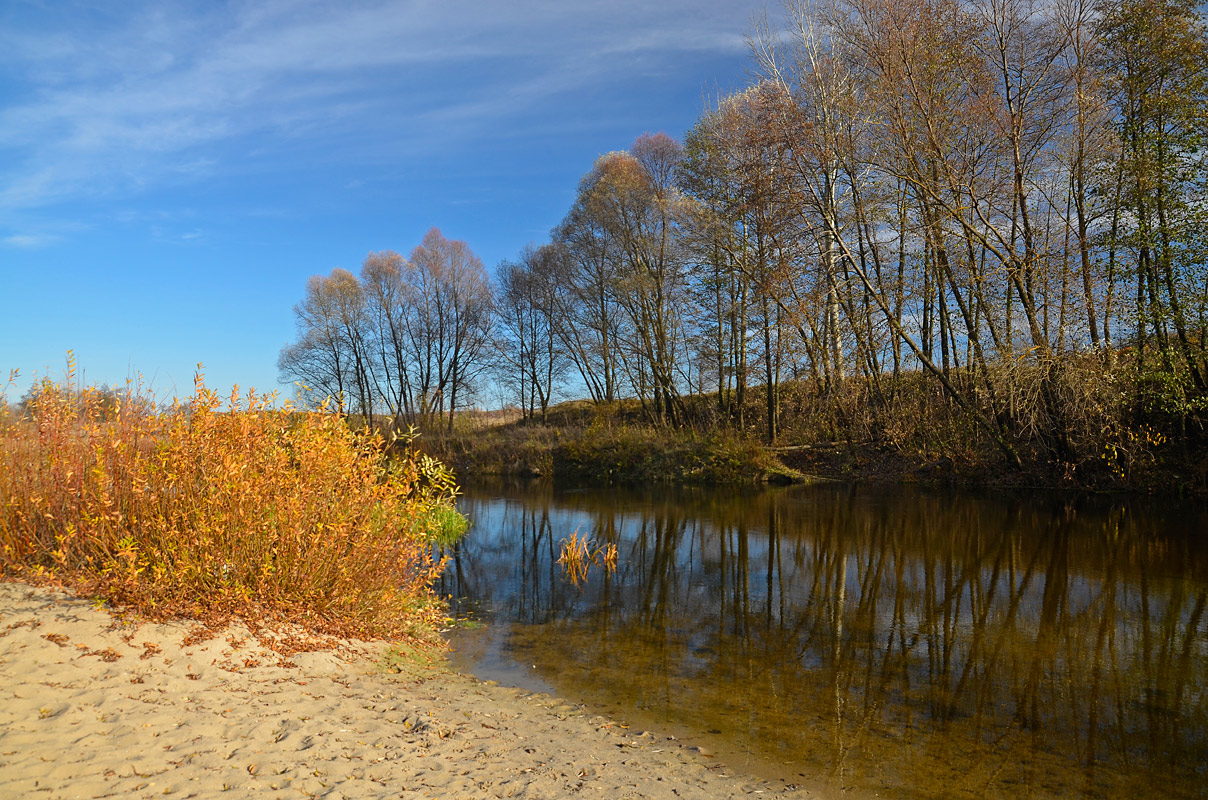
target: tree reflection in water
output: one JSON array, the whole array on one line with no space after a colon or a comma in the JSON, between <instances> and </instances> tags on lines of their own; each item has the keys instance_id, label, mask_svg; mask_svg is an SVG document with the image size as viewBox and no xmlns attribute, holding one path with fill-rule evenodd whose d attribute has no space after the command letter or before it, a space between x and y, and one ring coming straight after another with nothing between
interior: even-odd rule
<instances>
[{"instance_id":1,"label":"tree reflection in water","mask_svg":"<svg viewBox=\"0 0 1208 800\"><path fill-rule=\"evenodd\" d=\"M901 796L1202 796L1208 767L1206 711L1208 556L1202 543L1208 528L1202 510L1090 501L827 487L756 493L657 490L646 494L608 490L561 493L540 487L470 489L460 506L475 524L445 573L442 589L460 610L477 609L486 626L454 635L455 661L482 676L555 691L643 723L705 740L731 764L800 781L799 775L820 777L833 787ZM574 587L557 566L557 541L575 529L621 551L616 573L593 572L586 584Z\"/></svg>"}]
</instances>

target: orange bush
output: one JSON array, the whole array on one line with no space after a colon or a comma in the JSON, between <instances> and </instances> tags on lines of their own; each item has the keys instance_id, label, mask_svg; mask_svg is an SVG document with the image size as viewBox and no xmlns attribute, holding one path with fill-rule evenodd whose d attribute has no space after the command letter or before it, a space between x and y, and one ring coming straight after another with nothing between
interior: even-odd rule
<instances>
[{"instance_id":1,"label":"orange bush","mask_svg":"<svg viewBox=\"0 0 1208 800\"><path fill-rule=\"evenodd\" d=\"M387 459L377 434L354 431L336 414L273 408L274 398L233 392L225 407L198 375L193 397L160 411L133 386L117 394L43 382L32 395L24 414L0 416L0 564L9 577L58 581L157 616L186 616L218 621L236 616L254 620L273 617L301 623L314 630L346 636L395 638L430 628L441 613L429 587L441 568L430 555L436 509L448 509L451 482L423 479L435 466L406 456Z\"/></svg>"}]
</instances>

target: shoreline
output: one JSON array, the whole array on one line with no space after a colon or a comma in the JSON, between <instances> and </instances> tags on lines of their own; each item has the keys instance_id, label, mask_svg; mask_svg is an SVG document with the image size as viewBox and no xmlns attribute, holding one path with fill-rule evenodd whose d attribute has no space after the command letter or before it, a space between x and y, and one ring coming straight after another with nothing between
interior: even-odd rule
<instances>
[{"instance_id":1,"label":"shoreline","mask_svg":"<svg viewBox=\"0 0 1208 800\"><path fill-rule=\"evenodd\" d=\"M282 656L260 645L244 626L235 624L208 640L196 641L189 622L160 623L133 619L56 589L0 581L0 794L7 796L208 797L228 790L242 796L349 798L374 797L545 797L713 798L773 795L798 798L819 797L795 786L740 773L670 736L628 728L557 698L494 685L452 671L444 661L384 660L387 644L350 642L340 649Z\"/></svg>"},{"instance_id":2,"label":"shoreline","mask_svg":"<svg viewBox=\"0 0 1208 800\"><path fill-rule=\"evenodd\" d=\"M771 447L755 440L725 439L709 444L719 433L702 435L698 440L687 434L669 435L643 428L624 429L613 438L586 439L582 430L549 426L536 429L484 429L424 443L423 451L449 465L461 479L549 480L561 485L583 487L665 485L719 488L837 483L1010 491L1047 491L1142 498L1208 499L1208 462L1193 455L1172 456L1169 462L1160 459L1126 480L1112 474L1102 457L1086 458L1071 464L1030 463L1022 469L1005 465L994 459L955 454L913 455L870 444L825 443Z\"/></svg>"}]
</instances>

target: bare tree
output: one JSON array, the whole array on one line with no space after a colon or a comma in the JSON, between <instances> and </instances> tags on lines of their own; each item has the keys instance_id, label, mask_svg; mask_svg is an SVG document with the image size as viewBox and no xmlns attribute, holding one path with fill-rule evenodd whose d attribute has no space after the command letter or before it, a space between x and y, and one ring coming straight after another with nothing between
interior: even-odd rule
<instances>
[{"instance_id":1,"label":"bare tree","mask_svg":"<svg viewBox=\"0 0 1208 800\"><path fill-rule=\"evenodd\" d=\"M402 257L393 250L379 253L370 253L364 261L361 273L361 281L367 304L367 315L370 327L370 347L374 368L375 390L386 406L396 428L406 419L415 420L414 383L414 366L406 335L407 317L412 310L408 307L409 292L404 277L408 266Z\"/></svg>"},{"instance_id":2,"label":"bare tree","mask_svg":"<svg viewBox=\"0 0 1208 800\"><path fill-rule=\"evenodd\" d=\"M683 415L679 371L684 342L684 320L681 315L686 299L685 266L677 233L683 203L673 180L680 156L680 145L663 134L640 136L630 152L611 153L601 157L581 182L572 231L584 255L594 247L609 275L608 293L625 318L624 341L627 356L620 365L644 405L649 401L653 418L675 424ZM584 241L583 233L590 231L590 239Z\"/></svg>"},{"instance_id":3,"label":"bare tree","mask_svg":"<svg viewBox=\"0 0 1208 800\"><path fill-rule=\"evenodd\" d=\"M308 281L305 299L295 307L299 340L283 349L278 364L283 380L301 380L315 391L315 399L332 396L341 412L350 410L350 398L370 425L376 410L385 407L396 426L402 419L444 421L451 428L455 411L464 404L482 370L491 334L493 299L490 283L480 261L464 242L446 240L437 229L431 229L407 261L394 252L372 253L365 259L361 279L340 268L327 277L315 276Z\"/></svg>"},{"instance_id":4,"label":"bare tree","mask_svg":"<svg viewBox=\"0 0 1208 800\"><path fill-rule=\"evenodd\" d=\"M498 268L498 321L504 340L501 349L524 416L531 417L539 410L544 420L551 399L569 366L569 359L559 331L558 281L563 275L557 263L559 249L550 245L538 247L529 244L521 254L519 262L503 261Z\"/></svg>"},{"instance_id":5,"label":"bare tree","mask_svg":"<svg viewBox=\"0 0 1208 800\"><path fill-rule=\"evenodd\" d=\"M297 342L283 348L277 363L283 379L301 381L309 390L309 396L317 402L329 398L335 401L340 412L345 411L351 398L357 401L359 410L371 422L374 397L369 374L369 353L366 338L366 314L365 297L355 276L345 270L335 269L330 276L313 276L308 280L304 300L294 307L299 337Z\"/></svg>"},{"instance_id":6,"label":"bare tree","mask_svg":"<svg viewBox=\"0 0 1208 800\"><path fill-rule=\"evenodd\" d=\"M777 84L763 83L721 101L716 110L705 115L689 137L686 157L679 172L682 189L696 202L685 226L691 250L696 256L698 277L710 315L703 327L710 332L709 350L717 365L719 407L726 413L728 380L732 375L735 382L734 398L740 427L748 370L748 351L759 356L763 364L768 442L778 437L779 391L785 347L782 332L793 292L800 282L797 273L799 252L790 217L793 212L791 183L786 161L787 141L775 133L775 112L768 107L786 101ZM807 349L816 343L813 335L804 336Z\"/></svg>"},{"instance_id":7,"label":"bare tree","mask_svg":"<svg viewBox=\"0 0 1208 800\"><path fill-rule=\"evenodd\" d=\"M432 227L411 254L405 279L409 290L410 313L406 329L413 356L419 365L419 405L421 413L442 416L447 408L447 425L451 432L460 394L463 401L473 388L475 379L485 370L492 320L493 296L491 286L482 263L465 242L446 239L438 229Z\"/></svg>"},{"instance_id":8,"label":"bare tree","mask_svg":"<svg viewBox=\"0 0 1208 800\"><path fill-rule=\"evenodd\" d=\"M555 283L558 312L557 331L594 402L609 403L619 398L622 314L615 292L615 264L620 258L618 246L600 220L595 218L586 205L586 183L592 177L590 172L582 181L576 203L559 226L554 230L552 246L558 250L559 279Z\"/></svg>"}]
</instances>

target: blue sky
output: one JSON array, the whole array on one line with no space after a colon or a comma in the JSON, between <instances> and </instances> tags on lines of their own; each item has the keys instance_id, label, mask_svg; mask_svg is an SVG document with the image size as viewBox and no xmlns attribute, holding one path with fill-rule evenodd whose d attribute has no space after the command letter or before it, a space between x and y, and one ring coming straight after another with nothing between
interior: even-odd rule
<instances>
[{"instance_id":1,"label":"blue sky","mask_svg":"<svg viewBox=\"0 0 1208 800\"><path fill-rule=\"evenodd\" d=\"M627 147L642 132L664 131L678 138L694 123L708 97L743 87L750 64L744 39L763 0L602 2L469 0L374 2L6 2L0 6L0 294L0 381L14 367L23 374L8 396L17 399L34 376L62 377L67 349L74 350L89 382L118 384L140 372L161 396L190 392L194 365L203 361L210 386L277 389L276 355L294 335L292 307L301 298L307 277L341 267L356 271L370 250L410 251L430 226L469 243L489 267L544 238L571 205L578 180L600 153Z\"/></svg>"}]
</instances>

